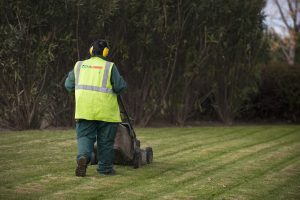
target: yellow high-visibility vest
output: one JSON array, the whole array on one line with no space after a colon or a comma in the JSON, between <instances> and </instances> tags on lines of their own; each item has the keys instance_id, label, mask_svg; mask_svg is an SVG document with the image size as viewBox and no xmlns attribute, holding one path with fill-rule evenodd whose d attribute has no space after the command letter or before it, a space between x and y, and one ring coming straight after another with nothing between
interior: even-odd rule
<instances>
[{"instance_id":1,"label":"yellow high-visibility vest","mask_svg":"<svg viewBox=\"0 0 300 200\"><path fill-rule=\"evenodd\" d=\"M75 119L97 120L107 122L121 122L120 112L119 107L117 100L117 95L113 92L110 78L112 69L113 63L104 60L98 57L91 57L90 59L82 61L78 61L74 67L75 79Z\"/></svg>"}]
</instances>

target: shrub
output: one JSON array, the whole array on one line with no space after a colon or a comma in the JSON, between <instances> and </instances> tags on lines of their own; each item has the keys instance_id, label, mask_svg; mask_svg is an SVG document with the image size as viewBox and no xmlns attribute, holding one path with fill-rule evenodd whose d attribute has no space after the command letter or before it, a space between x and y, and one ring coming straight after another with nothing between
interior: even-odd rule
<instances>
[{"instance_id":1,"label":"shrub","mask_svg":"<svg viewBox=\"0 0 300 200\"><path fill-rule=\"evenodd\" d=\"M260 119L285 120L292 122L299 122L300 116L300 65L288 66L287 64L279 63L272 63L262 68L261 79L261 83L259 89L258 95L253 99L253 105L252 116Z\"/></svg>"}]
</instances>

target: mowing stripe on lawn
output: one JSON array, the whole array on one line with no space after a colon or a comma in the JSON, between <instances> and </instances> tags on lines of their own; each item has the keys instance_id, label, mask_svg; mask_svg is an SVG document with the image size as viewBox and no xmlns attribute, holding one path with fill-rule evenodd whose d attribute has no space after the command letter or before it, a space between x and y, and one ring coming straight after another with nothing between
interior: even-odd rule
<instances>
[{"instance_id":1,"label":"mowing stripe on lawn","mask_svg":"<svg viewBox=\"0 0 300 200\"><path fill-rule=\"evenodd\" d=\"M179 186L184 190L200 180L207 179L205 178L217 176L215 175L218 173L224 173L224 168L229 168L235 165L239 164L243 164L242 162L252 159L257 160L255 159L267 156L265 154L270 152L275 153L273 152L277 149L279 145L277 145L277 146L266 149L261 150L260 152L256 152L238 159L226 164L222 164L218 166L211 169L206 170L202 171L199 173L194 173L194 175L193 176L183 180L177 182L173 182L169 180L167 184L164 184L165 187L160 188L160 190L155 192L158 195L154 195L153 198L154 199L157 197L167 193L172 193L176 192L177 189L178 191ZM289 156L282 161L279 161L279 166L290 159ZM241 181L237 181L236 185L238 186L239 185ZM297 156L292 156L292 158L296 158L300 155L295 155ZM292 143L286 143L287 146L291 144ZM196 166L198 167L193 169L196 169L200 167L201 166ZM260 173L261 176L264 173ZM222 191L224 190L220 189L218 190ZM225 188L228 189L228 186ZM231 174L233 173L229 173L227 174ZM250 180L253 178L249 178ZM276 165L273 166L277 166L277 163ZM252 177L255 178L256 176ZM210 193L210 191L207 192Z\"/></svg>"},{"instance_id":2,"label":"mowing stripe on lawn","mask_svg":"<svg viewBox=\"0 0 300 200\"><path fill-rule=\"evenodd\" d=\"M73 162L76 152L75 142L69 143L74 138L74 134L69 133L62 136L55 132L40 140L49 142L41 149L43 142L33 141L31 136L38 137L37 131L26 138L22 135L19 143L14 139L18 154L12 153L16 149L10 148L9 156L3 151L0 155L2 160L8 159L12 156L26 156L20 159L18 163L5 162L12 168L8 171L4 168L0 173L3 178L0 187L0 198L7 199L15 198L20 199L80 199L84 198L93 199L147 199L151 198L158 199L182 199L204 197L200 199L215 197L219 199L237 197L245 198L254 197L268 197L259 186L258 182L270 179L276 181L272 186L268 187L268 191L272 191L285 184L284 192L278 191L278 196L285 197L298 197L294 194L285 195L289 192L295 192L299 183L299 176L293 176L297 172L291 172L290 177L284 175L284 169L289 166L295 169L299 166L299 150L299 126L277 126L273 127L265 126L253 127L230 127L179 129L156 129L159 131L144 129L142 131L141 144L153 144L154 150L154 163L139 170L134 170L129 167L115 166L120 175L113 177L104 177L98 176L94 166L88 168L88 176L82 179L74 176L75 163ZM259 188L257 196L249 195L242 190L257 186ZM218 179L226 184L225 188L215 183ZM42 157L48 153L53 156L48 159ZM0 140L0 147L7 149ZM276 176L277 172L282 176L281 180ZM49 176L42 171L48 169ZM257 129L258 133L248 134ZM38 159L31 162L29 157ZM5 136L13 138L15 134ZM289 190L286 181L291 184ZM63 163L55 162L62 159ZM19 165L24 165L23 171ZM6 197L1 195L5 191ZM277 198L274 194L271 199ZM38 164L39 160L44 163ZM50 135L53 139L49 141ZM170 151L174 153L170 156ZM169 157L164 157L165 153ZM213 178L209 182L208 178ZM16 191L19 195L14 195Z\"/></svg>"},{"instance_id":3,"label":"mowing stripe on lawn","mask_svg":"<svg viewBox=\"0 0 300 200\"><path fill-rule=\"evenodd\" d=\"M248 180L234 188L230 188L223 193L218 196L218 199L222 199L229 196L234 198L235 194L239 194L238 198L245 198L245 196L257 199L274 199L275 195L281 193L279 192L287 186L289 182L293 182L299 178L300 174L299 172L297 177L295 179L294 172L292 174L291 171L300 170L300 162L299 158L295 157L295 158L288 161L284 164L274 169L269 173L265 173L263 176L258 176L250 182ZM293 184L295 188L298 184ZM270 198L271 194L273 197ZM300 183L298 183L299 188Z\"/></svg>"},{"instance_id":4,"label":"mowing stripe on lawn","mask_svg":"<svg viewBox=\"0 0 300 200\"><path fill-rule=\"evenodd\" d=\"M226 165L231 165L239 161L242 161L248 159L250 157L254 157L256 156L258 152L255 152L246 157L242 157L241 159L236 160L233 162L227 163ZM205 174L202 174L206 177L207 177L207 173L212 173L218 170L220 170L225 166L223 163L221 166L211 169L207 171L205 171ZM278 148L276 147L281 145L283 144L279 144L277 145L270 148L272 149L265 149L260 151L260 154L272 151L272 150ZM199 166L196 165L194 168L190 169L190 171L194 171L193 170L198 168L202 165L204 164L202 163L201 162ZM182 180L178 183L181 185L185 183L185 182L186 181ZM170 188L173 188L174 186L175 185L171 184ZM196 177L195 176L195 174L193 173L192 177ZM166 170L165 172L161 172L164 173L168 171L170 170ZM174 178L177 179L178 179L178 177ZM176 166L178 166L177 164ZM193 179L195 178L191 178Z\"/></svg>"},{"instance_id":5,"label":"mowing stripe on lawn","mask_svg":"<svg viewBox=\"0 0 300 200\"><path fill-rule=\"evenodd\" d=\"M293 177L293 179L288 180L284 183L283 183L273 190L271 191L267 194L263 196L264 195L261 195L261 199L266 199L266 197L267 197L272 200L276 199L280 199L299 200L300 198L300 173L296 173ZM299 170L300 166L300 164L299 163L296 169Z\"/></svg>"},{"instance_id":6,"label":"mowing stripe on lawn","mask_svg":"<svg viewBox=\"0 0 300 200\"><path fill-rule=\"evenodd\" d=\"M232 132L231 130L230 132Z\"/></svg>"},{"instance_id":7,"label":"mowing stripe on lawn","mask_svg":"<svg viewBox=\"0 0 300 200\"><path fill-rule=\"evenodd\" d=\"M162 158L160 157L170 158L170 156L174 156L174 155L182 153L185 151L198 148L201 147L219 143L220 141L220 137L222 139L221 141L224 142L231 141L236 139L240 139L242 137L247 137L260 132L264 130L250 130L252 131L240 133L236 131L232 131L227 134L226 133L222 134L220 134L220 136L204 138L209 140L194 141L196 140L194 139L188 140L185 142L177 144L172 145L170 149L174 149L174 147L180 147L180 150L176 150L169 152L164 153L160 152L159 151L159 155L154 158ZM212 139L213 139L213 141L209 141ZM180 144L184 144L185 145L180 145ZM237 136L234 134L238 134ZM168 148L167 151L169 150ZM225 139L224 137L225 135Z\"/></svg>"},{"instance_id":8,"label":"mowing stripe on lawn","mask_svg":"<svg viewBox=\"0 0 300 200\"><path fill-rule=\"evenodd\" d=\"M221 178L212 176L212 178L203 183L203 179L200 179L196 182L183 183L181 187L177 187L176 186L177 190L172 190L167 193L164 191L163 193L159 193L158 197L166 199L167 196L169 200L177 197L189 195L191 197L199 199L199 198L204 199L229 199L228 196L231 199L249 199L255 195L255 191L252 191L251 195L247 194L241 195L242 193L238 191L234 192L229 192L232 190L239 187L244 186L243 189L247 191L247 186L257 179L267 174L271 171L278 171L290 164L286 164L297 160L299 155L294 155L292 156L286 157L279 161L274 161L275 163L269 167L268 167L263 170L257 170L249 174L242 176L237 175L231 172L226 172L226 170L219 172L219 176L226 177L226 174L234 174L236 177L230 177L231 179L226 178L231 182L224 184ZM269 199L266 195L266 198L252 198L255 199ZM202 184L199 184L200 180ZM229 195L225 194L229 193ZM270 198L271 199L275 198Z\"/></svg>"},{"instance_id":9,"label":"mowing stripe on lawn","mask_svg":"<svg viewBox=\"0 0 300 200\"><path fill-rule=\"evenodd\" d=\"M173 170L173 168L167 168L167 169L159 173L155 176L149 177L148 175L147 179L152 178L159 177L163 174L171 170ZM181 166L177 164L175 168L178 167L176 168L181 168ZM183 164L182 168L184 166ZM198 167L197 165L196 167Z\"/></svg>"},{"instance_id":10,"label":"mowing stripe on lawn","mask_svg":"<svg viewBox=\"0 0 300 200\"><path fill-rule=\"evenodd\" d=\"M252 148L257 151L269 148L275 146L284 144L283 142L279 143L282 138L287 139L283 137L294 135L294 132L289 132L289 134L285 134L284 136L280 136L272 138L272 140L265 140L253 143L247 144L240 144L237 146L230 147L230 146L226 148L226 151L222 151L218 153L214 154L210 154L210 156L206 158L200 157L199 159L195 159L193 160L197 162L190 162L190 165L188 162L187 164L183 163L182 164L178 163L176 166L184 167L185 166L194 165L194 163L198 163L200 161L209 161L217 158L218 159L222 159L222 157L227 157L232 155L230 154L235 154L238 152L244 150L242 149L247 149L248 151ZM188 161L188 160L187 156L182 156L182 159L187 159L186 161ZM176 159L177 162L181 160L180 159ZM212 149L216 148L213 146L214 147L209 147ZM290 139L287 141L290 142ZM272 144L273 142L274 144L274 145ZM252 151L248 152L251 153L251 152Z\"/></svg>"},{"instance_id":11,"label":"mowing stripe on lawn","mask_svg":"<svg viewBox=\"0 0 300 200\"><path fill-rule=\"evenodd\" d=\"M177 163L177 165L176 166L180 168L184 167L185 166L193 165L198 162L202 162L207 161L223 156L229 155L233 152L235 152L242 149L253 147L258 148L255 146L263 144L267 144L272 141L280 140L283 136L280 137L274 138L271 140L266 140L254 143L251 143L247 145L243 145L235 146L232 148L228 149L224 152L222 152L218 154L216 154L204 159L201 157L200 159L196 159L197 162L191 162L191 164L186 163L188 164L182 163L183 164ZM281 145L281 143L277 144L276 142L275 145ZM264 147L265 147L265 145L261 145ZM179 161L178 159L175 161ZM185 160L185 157L181 157L184 158Z\"/></svg>"},{"instance_id":12,"label":"mowing stripe on lawn","mask_svg":"<svg viewBox=\"0 0 300 200\"><path fill-rule=\"evenodd\" d=\"M292 155L285 157L284 158L284 159L277 162L271 166L267 168L262 171L258 170L258 173L254 174L256 175L251 175L248 177L246 182L243 180L238 181L233 184L229 185L231 186L226 187L226 191L230 190L229 191L239 187L243 185L249 184L250 182L256 179L258 179L268 174L272 171L279 171L285 167L289 165L289 162L296 162L299 158L300 154L295 154L297 155ZM217 196L225 192L223 191L221 191L216 193L215 192L214 196ZM300 145L297 146L299 149Z\"/></svg>"},{"instance_id":13,"label":"mowing stripe on lawn","mask_svg":"<svg viewBox=\"0 0 300 200\"><path fill-rule=\"evenodd\" d=\"M182 144L186 144L190 142L194 142L197 141L196 138L202 141L205 140L213 138L217 138L225 136L228 136L228 134L239 133L239 132L241 129L230 130L232 129L225 129L229 131L227 132L225 131L220 134L215 134L202 132L196 133L193 131L186 133L187 134L173 135L171 138L170 136L165 139L169 139L165 141L161 138L160 138L154 141L156 142L151 141L151 145L156 149L160 150L160 153L164 151L169 151L167 150L172 149L176 146L178 146ZM162 150L161 151L159 147L163 147ZM142 142L142 146L146 146L143 144ZM191 136L191 138L188 137ZM179 142L182 141L184 142ZM162 143L165 142L167 143Z\"/></svg>"},{"instance_id":14,"label":"mowing stripe on lawn","mask_svg":"<svg viewBox=\"0 0 300 200\"><path fill-rule=\"evenodd\" d=\"M190 148L186 147L182 148L179 150L178 150L172 154L168 154L164 157L167 157L163 160L169 160L173 158L174 156L178 158L179 155L188 153L190 151L194 151L202 149L206 148L205 147L214 145L219 146L224 143L230 144L230 142L233 142L235 144L237 140L244 140L248 138L249 137L253 137L253 135L258 134L262 133L260 131L252 131L245 134L241 135L241 137L235 136L237 137L227 138L220 141L204 142L204 144L201 143L193 145L190 145ZM282 133L280 136L274 137L273 136L271 140L275 140L286 136L290 134L292 134L297 130L294 130L287 133ZM258 135L258 137L263 137L263 139L265 139L265 136L263 135ZM157 156L158 159L163 156ZM263 140L262 142L268 141L269 140ZM268 133L264 132L261 134L266 134ZM242 145L240 144L240 146L244 146Z\"/></svg>"},{"instance_id":15,"label":"mowing stripe on lawn","mask_svg":"<svg viewBox=\"0 0 300 200\"><path fill-rule=\"evenodd\" d=\"M195 159L195 162L191 162L190 164L182 164L178 163L176 166L184 167L185 166L194 166L199 167L197 164L200 162L205 162L209 161L211 162L215 162L223 157L226 158L227 161L228 162L222 164L226 164L231 160L226 157L231 157L240 151L245 154L250 156L254 154L255 153L259 153L263 151L269 151L270 147L271 148L273 149L278 147L279 146L289 144L294 142L293 137L292 139L288 138L284 138L289 140L284 142L281 141L283 137L281 136L282 137L278 137L271 139L273 140L268 140L247 144L249 145L242 145L231 147L233 148L229 148L224 152L223 150L221 153L213 155L207 158L204 158L204 160L201 156L199 159ZM295 136L290 133L289 136ZM238 157L234 157L233 159L238 159ZM254 152L251 151L251 148L253 148ZM243 151L243 149L247 149L247 151ZM218 159L215 161L213 160Z\"/></svg>"},{"instance_id":16,"label":"mowing stripe on lawn","mask_svg":"<svg viewBox=\"0 0 300 200\"><path fill-rule=\"evenodd\" d=\"M156 178L159 178L160 177L165 173L171 170L175 170L176 168L180 168L183 166L177 165L176 166L168 168L167 169L154 174L155 175L145 177L145 180ZM137 184L133 184L130 186L137 187L143 184L139 183L135 183ZM119 189L123 189L124 186L121 186L117 188L114 188L114 191L118 191ZM221 164L223 165L218 168L217 169L217 170L222 169L222 167L225 165ZM280 139L282 136L283 138L282 134L281 136L276 138L276 139ZM278 148L276 147L282 144L280 144L273 148ZM200 158L200 166L202 161ZM196 168L200 167L196 165L195 168ZM248 158L243 158L243 160L247 159ZM110 191L108 190L107 192L109 193ZM250 155L253 156L253 154ZM181 183L180 183L178 184L183 184ZM267 140L266 142L268 142ZM259 143L261 143L260 141Z\"/></svg>"}]
</instances>

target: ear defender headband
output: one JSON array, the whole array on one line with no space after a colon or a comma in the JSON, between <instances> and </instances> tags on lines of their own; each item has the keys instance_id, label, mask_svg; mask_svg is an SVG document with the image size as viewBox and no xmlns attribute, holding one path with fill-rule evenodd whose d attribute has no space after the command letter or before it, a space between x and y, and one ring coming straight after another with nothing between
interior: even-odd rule
<instances>
[{"instance_id":1,"label":"ear defender headband","mask_svg":"<svg viewBox=\"0 0 300 200\"><path fill-rule=\"evenodd\" d=\"M93 46L91 46L89 50L90 55L93 56Z\"/></svg>"},{"instance_id":2,"label":"ear defender headband","mask_svg":"<svg viewBox=\"0 0 300 200\"><path fill-rule=\"evenodd\" d=\"M98 40L94 42L93 43L89 50L90 55L92 56L100 54L99 50L100 52L102 49L102 55L103 57L107 57L109 53L109 49L106 41L102 40Z\"/></svg>"}]
</instances>

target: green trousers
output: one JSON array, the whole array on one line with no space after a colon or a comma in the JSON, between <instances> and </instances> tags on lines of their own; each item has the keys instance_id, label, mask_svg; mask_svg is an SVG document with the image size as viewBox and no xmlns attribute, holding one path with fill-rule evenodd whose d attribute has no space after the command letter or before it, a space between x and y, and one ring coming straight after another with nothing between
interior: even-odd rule
<instances>
[{"instance_id":1,"label":"green trousers","mask_svg":"<svg viewBox=\"0 0 300 200\"><path fill-rule=\"evenodd\" d=\"M118 123L105 122L101 121L89 120L79 120L76 122L76 126L77 140L78 148L77 161L81 155L87 157L87 165L90 161L95 141L97 141L97 152L98 164L97 171L100 173L106 173L111 172L113 168L114 156L114 151L113 149L114 141L117 129Z\"/></svg>"}]
</instances>

